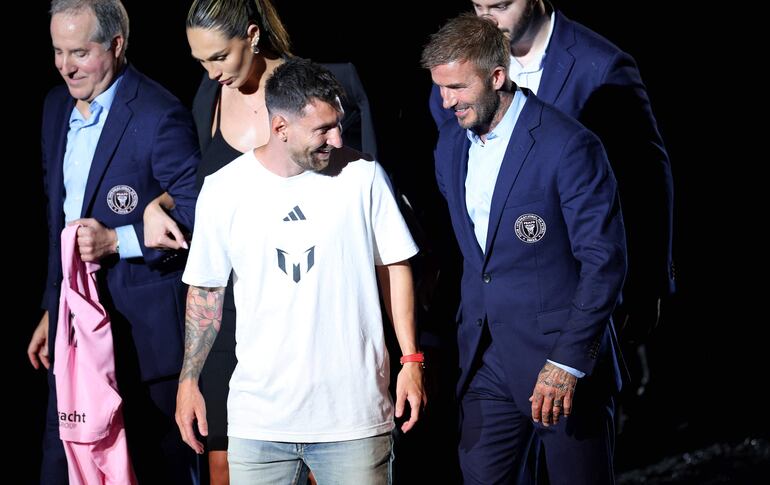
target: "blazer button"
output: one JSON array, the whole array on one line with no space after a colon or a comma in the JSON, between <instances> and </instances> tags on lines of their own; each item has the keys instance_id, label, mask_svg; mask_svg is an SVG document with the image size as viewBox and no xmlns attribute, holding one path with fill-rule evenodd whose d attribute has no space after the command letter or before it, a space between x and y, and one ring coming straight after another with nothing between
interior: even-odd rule
<instances>
[{"instance_id":1,"label":"blazer button","mask_svg":"<svg viewBox=\"0 0 770 485\"><path fill-rule=\"evenodd\" d=\"M490 283L492 278L491 279L491 275L488 273L484 273L482 277L483 282L486 283Z\"/></svg>"},{"instance_id":2,"label":"blazer button","mask_svg":"<svg viewBox=\"0 0 770 485\"><path fill-rule=\"evenodd\" d=\"M481 327L483 324L483 320L481 319L477 319L476 322L477 326Z\"/></svg>"}]
</instances>

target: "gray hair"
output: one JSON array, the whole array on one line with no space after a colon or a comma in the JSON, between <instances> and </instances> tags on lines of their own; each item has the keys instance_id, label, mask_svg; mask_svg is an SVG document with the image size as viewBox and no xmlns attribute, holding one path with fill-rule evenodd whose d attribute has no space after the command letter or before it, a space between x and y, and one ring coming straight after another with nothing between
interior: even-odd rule
<instances>
[{"instance_id":1,"label":"gray hair","mask_svg":"<svg viewBox=\"0 0 770 485\"><path fill-rule=\"evenodd\" d=\"M94 31L91 35L91 40L101 44L105 50L109 49L114 37L121 35L124 40L121 59L125 59L125 53L128 46L129 28L129 20L126 10L120 0L51 0L50 16L58 14L77 14L89 10L94 13L96 20L96 26Z\"/></svg>"}]
</instances>

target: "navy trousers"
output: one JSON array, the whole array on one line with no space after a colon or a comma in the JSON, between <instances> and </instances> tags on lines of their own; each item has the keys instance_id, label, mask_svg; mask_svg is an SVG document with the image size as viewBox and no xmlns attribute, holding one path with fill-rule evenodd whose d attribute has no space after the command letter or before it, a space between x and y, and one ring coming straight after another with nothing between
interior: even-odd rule
<instances>
[{"instance_id":1,"label":"navy trousers","mask_svg":"<svg viewBox=\"0 0 770 485\"><path fill-rule=\"evenodd\" d=\"M558 424L545 427L532 421L530 404L527 398L517 400L507 383L511 381L504 370L500 356L504 350L496 347L486 332L475 366L475 372L461 400L461 435L459 447L459 458L465 484L522 484L535 483L539 460L544 459L550 484L591 485L614 484L613 459L614 443L613 400L606 389L591 389L599 385L590 378L579 379L572 413L569 418L561 417ZM542 448L545 456L530 456Z\"/></svg>"}]
</instances>

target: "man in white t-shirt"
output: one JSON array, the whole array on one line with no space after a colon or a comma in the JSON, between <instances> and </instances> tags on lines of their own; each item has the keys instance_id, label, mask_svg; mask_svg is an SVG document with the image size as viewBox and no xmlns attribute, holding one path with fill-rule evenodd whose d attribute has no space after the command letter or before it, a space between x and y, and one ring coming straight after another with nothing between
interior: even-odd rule
<instances>
[{"instance_id":1,"label":"man in white t-shirt","mask_svg":"<svg viewBox=\"0 0 770 485\"><path fill-rule=\"evenodd\" d=\"M417 350L411 271L407 260L418 251L402 218L384 172L377 162L364 160L358 152L342 147L340 124L343 114L339 102L342 88L325 68L305 60L291 59L276 69L264 88L270 119L269 143L246 153L206 179L196 208L196 230L183 280L190 285L187 303L185 356L177 401L177 421L186 442L200 454L204 449L193 433L193 420L197 418L199 433L206 435L206 409L196 381L220 326L224 289L233 271L238 365L230 382L228 405L229 464L232 483L301 483L311 468L318 483L390 483L394 409L388 392L389 360L384 341L377 280L399 341L403 365L397 384L395 417L403 416L407 400L411 411L401 430L412 429L425 402L422 380L422 354Z\"/></svg>"}]
</instances>

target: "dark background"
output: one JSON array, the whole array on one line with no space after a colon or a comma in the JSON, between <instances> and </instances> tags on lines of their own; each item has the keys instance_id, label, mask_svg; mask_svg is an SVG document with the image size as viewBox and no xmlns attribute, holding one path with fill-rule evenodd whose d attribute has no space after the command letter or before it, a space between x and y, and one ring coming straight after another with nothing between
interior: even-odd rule
<instances>
[{"instance_id":1,"label":"dark background","mask_svg":"<svg viewBox=\"0 0 770 485\"><path fill-rule=\"evenodd\" d=\"M768 285L760 250L763 215L754 217L745 196L760 159L751 153L739 118L726 113L740 95L742 69L720 51L720 25L728 22L717 13L709 21L682 2L650 3L603 1L555 3L569 16L607 37L637 60L671 159L675 183L675 258L678 293L664 304L664 320L650 343L654 375L648 398L632 432L618 441L618 465L620 470L655 462L665 455L699 448L716 441L736 442L747 436L767 436L768 357L764 337L767 321L759 311L760 294ZM354 62L369 96L377 130L380 160L418 205L434 203L432 150L436 132L428 111L429 75L419 67L419 53L427 38L447 19L471 7L468 0L418 0L410 2L370 2L342 1L290 2L277 0L277 7L292 37L294 53L321 62ZM7 154L4 159L12 178L5 181L6 194L14 194L7 204L9 253L14 273L8 275L11 337L6 353L12 380L6 391L12 406L5 423L13 456L18 454L31 481L37 474L46 389L44 373L32 371L25 354L29 337L40 316L39 304L45 278L46 245L45 204L39 159L40 112L46 91L61 81L54 67L48 27L47 2L35 0L8 7L6 22L19 21L25 33L6 43L6 91L13 105L4 122ZM189 2L125 0L132 23L128 57L137 68L157 80L190 105L202 71L190 57L183 24Z\"/></svg>"}]
</instances>

